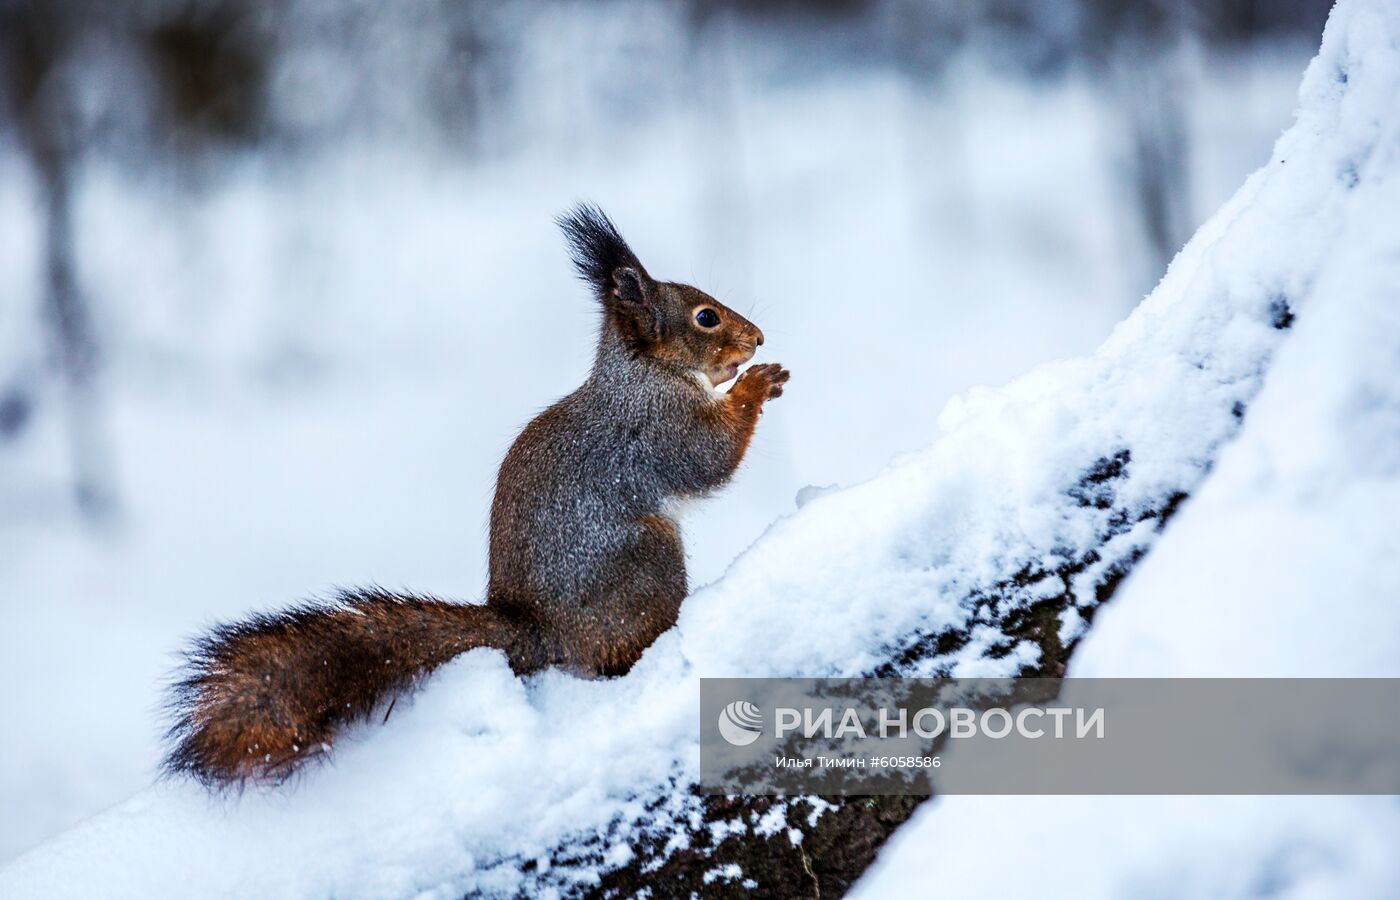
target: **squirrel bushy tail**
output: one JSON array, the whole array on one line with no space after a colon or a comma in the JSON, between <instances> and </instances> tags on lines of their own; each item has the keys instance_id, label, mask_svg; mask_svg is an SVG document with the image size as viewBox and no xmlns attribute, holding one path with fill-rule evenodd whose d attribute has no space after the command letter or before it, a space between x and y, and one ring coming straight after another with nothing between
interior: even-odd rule
<instances>
[{"instance_id":1,"label":"squirrel bushy tail","mask_svg":"<svg viewBox=\"0 0 1400 900\"><path fill-rule=\"evenodd\" d=\"M173 686L170 707L176 721L168 734L173 746L163 765L168 774L188 773L211 787L251 780L279 780L291 774L307 758L326 753L337 731L349 723L365 720L428 673L465 651L484 646L503 649L517 670L536 667L525 661L532 628L495 605L471 605L374 590L346 591L329 603L314 603L215 628L191 649L181 679Z\"/></svg>"}]
</instances>

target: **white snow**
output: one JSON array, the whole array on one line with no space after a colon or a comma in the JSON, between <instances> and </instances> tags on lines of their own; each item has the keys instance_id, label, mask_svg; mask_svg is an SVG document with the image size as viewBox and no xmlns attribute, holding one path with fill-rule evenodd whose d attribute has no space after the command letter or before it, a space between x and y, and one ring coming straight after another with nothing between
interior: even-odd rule
<instances>
[{"instance_id":1,"label":"white snow","mask_svg":"<svg viewBox=\"0 0 1400 900\"><path fill-rule=\"evenodd\" d=\"M1357 304L1343 275L1369 276L1388 249L1358 239L1377 226L1384 176L1397 165L1383 114L1397 108L1396 15L1379 2L1356 2L1335 13L1326 44L1305 80L1298 124L1278 143L1273 160L1200 230L1147 301L1091 356L1043 366L1003 389L974 389L943 411L939 440L862 485L813 497L777 523L716 582L687 599L679 627L663 637L626 679L585 682L553 671L519 682L495 652L475 651L448 666L384 725L347 735L333 761L285 788L214 799L184 781L157 785L59 836L0 870L0 896L458 896L465 890L511 891L530 884L518 866L584 834L606 834L603 866L626 860L628 836L648 799L662 799L652 822L688 822L694 810L667 785L695 770L698 676L858 674L880 662L911 633L971 627L976 610L961 602L970 588L1004 578L1007 565L1054 559L1059 547L1093 545L1106 511L1068 501L1064 490L1103 454L1130 447L1132 476L1117 486L1116 504L1131 510L1157 509L1177 489L1194 489L1236 426L1229 410L1265 386L1243 435L1161 542L1225 517L1207 507L1231 465L1245 470L1241 484L1262 476L1240 454L1270 457L1270 428L1331 427L1345 414L1357 419L1388 386L1385 347L1351 358L1351 342L1396 338L1377 321L1383 284L1367 282L1373 302ZM1097 641L1111 629L1192 642L1239 593L1202 594L1193 620L1155 553L1096 625L1078 667L1113 658ZM1320 437L1294 447L1274 462L1274 484L1311 472L1298 528L1330 529L1329 503L1350 480L1333 472L1337 456L1382 481L1387 454ZM939 801L902 835L875 877L910 883L898 864L902 845L926 865L929 827L961 835L963 851L928 878L941 889L955 866L972 876L989 870L967 862L983 843L1005 853L1010 825ZM843 345L850 324L833 323L808 344L811 398L765 424L799 446L822 435L797 424L807 416L825 421L846 364L872 366ZM363 478L365 492L345 496L342 515L354 517L376 498L374 450L385 421L366 422L366 447L306 456L306 475ZM997 636L989 631L938 665L964 674L1003 674L1033 660L1023 647L996 661L983 655ZM166 549L217 539L231 569L264 563L236 556L244 530L264 525L261 510L189 538L171 533ZM1099 857L1100 825L1088 815L1074 828L1055 828L1061 848L1045 864L1090 866ZM889 361L858 388L892 391L902 415L920 375ZM515 298L545 295L534 275L486 268L484 289ZM1337 373L1308 380L1316 418L1286 387L1337 362L1332 352L1376 376L1363 384ZM1375 834L1348 846L1355 879L1385 874ZM1319 804L1304 839L1336 833L1355 809ZM388 425L405 427L452 412L440 395L402 410ZM285 584L294 567L274 558L259 597L294 596L306 586ZM547 874L558 881L596 879L598 860L553 860ZM1392 546L1375 536L1334 549L1343 565ZM1271 324L1271 304L1284 297L1298 316L1296 342ZM1111 552L1126 553L1155 539L1149 525L1115 536ZM892 337L891 359L918 358L918 331ZM1346 500L1376 526L1382 501L1359 490ZM361 576L343 564L370 559L365 535L327 579ZM1284 529L1287 521L1261 501L1247 521ZM481 345L454 351L487 353L516 369L520 353ZM806 323L794 308L784 347L800 346ZM284 427L316 430L315 414L298 407ZM281 531L289 558L316 536ZM547 326L576 337L584 311ZM786 476L801 484L833 477L797 466ZM224 423L210 423L208 440L239 440ZM803 284L772 284L766 294L802 296ZM221 591L217 568L189 589ZM876 253L857 228L849 254ZM426 498L443 487L425 477L410 481ZM1248 502L1271 493L1267 483L1234 495ZM839 422L842 433L872 430L871 420ZM122 637L121 614L99 609L100 617ZM1179 846L1219 850L1192 831ZM430 439L464 443L461 433L429 430ZM467 543L460 523L437 541ZM914 315L924 298L905 296L901 314ZM1309 647L1337 648L1320 635L1312 628ZM1292 597L1316 597L1299 576ZM793 397L804 367L785 355L795 374ZM793 237L820 246L816 229ZM504 421L482 427L504 440ZM1380 568L1373 587L1396 582ZM1124 637L1125 656L1142 639ZM640 193L632 210L647 220ZM1223 863L1218 878L1239 877Z\"/></svg>"},{"instance_id":2,"label":"white snow","mask_svg":"<svg viewBox=\"0 0 1400 900\"><path fill-rule=\"evenodd\" d=\"M1324 45L1303 86L1304 117L1277 153L1291 167L1318 153L1319 175L1355 181L1336 238L1295 326L1296 335L1281 348L1238 439L1222 452L1217 469L1095 625L1072 662L1070 676L1400 676L1400 301L1400 118L1400 10L1378 3L1348 3L1335 10ZM1042 896L1050 883L1079 898L1164 897L1390 898L1400 893L1400 797L948 797L929 805L888 845L856 896ZM1018 822L1014 866L1003 865L1007 822Z\"/></svg>"}]
</instances>

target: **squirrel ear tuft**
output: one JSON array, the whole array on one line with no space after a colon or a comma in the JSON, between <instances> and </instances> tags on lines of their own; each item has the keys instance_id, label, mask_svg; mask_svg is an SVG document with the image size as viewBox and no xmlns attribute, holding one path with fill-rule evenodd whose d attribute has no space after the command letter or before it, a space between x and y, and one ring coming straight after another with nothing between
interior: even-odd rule
<instances>
[{"instance_id":1,"label":"squirrel ear tuft","mask_svg":"<svg viewBox=\"0 0 1400 900\"><path fill-rule=\"evenodd\" d=\"M634 299L625 292L635 288L639 301L643 282L649 277L608 216L595 205L581 203L556 219L567 240L572 261L579 276L591 285L601 300L615 292L624 299Z\"/></svg>"}]
</instances>

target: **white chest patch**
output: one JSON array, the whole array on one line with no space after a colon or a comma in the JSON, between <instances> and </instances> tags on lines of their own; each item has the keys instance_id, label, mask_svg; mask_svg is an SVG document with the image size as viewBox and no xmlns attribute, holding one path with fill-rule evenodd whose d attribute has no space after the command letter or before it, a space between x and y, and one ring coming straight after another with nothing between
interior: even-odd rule
<instances>
[{"instance_id":1,"label":"white chest patch","mask_svg":"<svg viewBox=\"0 0 1400 900\"><path fill-rule=\"evenodd\" d=\"M722 399L725 395L716 386L712 384L709 378L704 372L697 370L692 370L691 374L699 385L704 389L711 399L717 401Z\"/></svg>"}]
</instances>

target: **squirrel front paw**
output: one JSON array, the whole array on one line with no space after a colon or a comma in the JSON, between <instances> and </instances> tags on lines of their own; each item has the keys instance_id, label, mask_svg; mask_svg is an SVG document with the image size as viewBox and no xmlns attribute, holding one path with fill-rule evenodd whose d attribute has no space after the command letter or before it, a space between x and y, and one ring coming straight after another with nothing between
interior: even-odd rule
<instances>
[{"instance_id":1,"label":"squirrel front paw","mask_svg":"<svg viewBox=\"0 0 1400 900\"><path fill-rule=\"evenodd\" d=\"M790 377L790 372L778 363L765 363L752 366L742 374L734 389L759 402L780 397L783 392L784 386Z\"/></svg>"}]
</instances>

